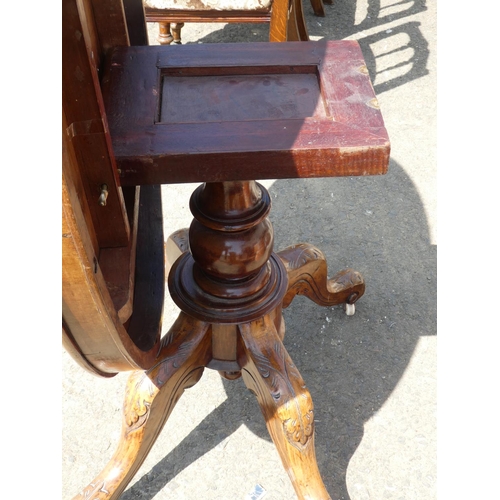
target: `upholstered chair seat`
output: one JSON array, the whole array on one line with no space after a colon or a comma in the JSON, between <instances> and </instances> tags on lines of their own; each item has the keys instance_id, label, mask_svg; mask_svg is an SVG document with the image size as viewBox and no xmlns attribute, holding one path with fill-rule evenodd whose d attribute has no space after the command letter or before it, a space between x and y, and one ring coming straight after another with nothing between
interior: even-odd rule
<instances>
[{"instance_id":1,"label":"upholstered chair seat","mask_svg":"<svg viewBox=\"0 0 500 500\"><path fill-rule=\"evenodd\" d=\"M272 0L142 0L146 9L171 10L194 11L255 11L268 12L271 8Z\"/></svg>"}]
</instances>

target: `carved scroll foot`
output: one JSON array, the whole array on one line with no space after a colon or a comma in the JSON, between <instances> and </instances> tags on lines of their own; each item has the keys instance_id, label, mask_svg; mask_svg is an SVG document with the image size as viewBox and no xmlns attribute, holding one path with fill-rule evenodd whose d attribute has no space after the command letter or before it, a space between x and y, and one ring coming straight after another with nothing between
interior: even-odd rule
<instances>
[{"instance_id":1,"label":"carved scroll foot","mask_svg":"<svg viewBox=\"0 0 500 500\"><path fill-rule=\"evenodd\" d=\"M327 265L326 260L322 252L311 244L297 244L277 253L284 264L288 274L289 284L283 303L283 307L288 307L296 295L304 295L318 304L324 306L331 306L341 304L348 304L353 305L365 292L365 283L360 273L351 269L341 271L331 278L327 278Z\"/></svg>"},{"instance_id":2,"label":"carved scroll foot","mask_svg":"<svg viewBox=\"0 0 500 500\"><path fill-rule=\"evenodd\" d=\"M299 372L293 363L279 337L274 323L269 315L264 318L239 326L244 346L245 356L242 373L245 384L256 396L265 418L268 430L300 500L331 500L324 485L317 466L314 445L314 419L312 399Z\"/></svg>"},{"instance_id":3,"label":"carved scroll foot","mask_svg":"<svg viewBox=\"0 0 500 500\"><path fill-rule=\"evenodd\" d=\"M198 321L181 313L179 317L163 340L157 364L146 372L133 372L129 379L124 402L122 432L117 450L105 468L74 500L107 499L118 499L143 462L158 436L176 403L186 388L193 387L201 377L204 367L209 362L211 341L206 335L208 324Z\"/></svg>"}]
</instances>

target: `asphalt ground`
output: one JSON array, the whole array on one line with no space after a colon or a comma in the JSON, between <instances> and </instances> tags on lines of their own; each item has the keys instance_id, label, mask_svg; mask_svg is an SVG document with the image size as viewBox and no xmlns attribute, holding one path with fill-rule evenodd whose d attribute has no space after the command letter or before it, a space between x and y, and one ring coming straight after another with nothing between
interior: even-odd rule
<instances>
[{"instance_id":1,"label":"asphalt ground","mask_svg":"<svg viewBox=\"0 0 500 500\"><path fill-rule=\"evenodd\" d=\"M349 266L362 272L368 286L352 317L346 317L341 307L322 308L299 296L285 313L286 327L285 346L306 381L315 405L317 460L325 484L333 499L435 500L436 496L436 417L437 279L436 32L436 3L421 0L412 2L335 0L334 5L325 5L326 17L315 17L307 0L303 3L310 39L355 39L360 43L391 141L391 159L387 175L378 177L280 180L263 181L271 194L273 206L271 213L277 251L297 242L309 242L319 247L327 257L330 275ZM216 372L206 370L199 383L183 395L144 463L121 498L125 499L244 500L257 484L265 490L267 500L293 500L296 496L268 434L255 398L240 381L223 381ZM100 379L83 371L63 349L62 356L62 499L71 499L99 473L113 454L120 433L123 396L128 373L109 379ZM183 43L222 43L267 41L267 25L219 24L186 24L182 31ZM162 187L165 235L190 224L189 197L196 185L168 185ZM167 295L164 320L167 329L176 317L178 310ZM156 44L157 25L150 25L150 44Z\"/></svg>"}]
</instances>

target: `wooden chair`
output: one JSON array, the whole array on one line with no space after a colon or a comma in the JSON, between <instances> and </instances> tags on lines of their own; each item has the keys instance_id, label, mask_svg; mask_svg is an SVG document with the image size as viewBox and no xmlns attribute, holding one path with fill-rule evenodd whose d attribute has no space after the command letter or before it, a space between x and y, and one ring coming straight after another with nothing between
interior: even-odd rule
<instances>
[{"instance_id":1,"label":"wooden chair","mask_svg":"<svg viewBox=\"0 0 500 500\"><path fill-rule=\"evenodd\" d=\"M301 0L143 0L146 21L159 23L159 33L158 40L161 45L177 44L181 44L181 29L186 22L203 23L211 22L240 23L270 23L269 40L277 42L288 41L304 41L309 39L303 13ZM312 0L318 11L322 8L321 0Z\"/></svg>"},{"instance_id":2,"label":"wooden chair","mask_svg":"<svg viewBox=\"0 0 500 500\"><path fill-rule=\"evenodd\" d=\"M304 242L274 253L269 192L253 179L328 177L384 174L388 167L390 144L359 45L354 41L185 45L174 50L164 47L128 46L130 29L123 17L123 0L63 0L63 113L62 246L63 254L62 319L64 347L83 368L100 377L109 377L121 371L131 371L125 397L122 432L116 452L102 472L76 498L80 500L117 500L139 469L184 390L197 383L206 367L231 380L240 377L256 396L269 431L300 500L330 500L316 463L314 441L314 411L311 395L283 343L285 332L282 309L290 306L296 295L303 295L323 306L344 305L349 315L366 289L361 273L347 268L328 279L326 259L320 250ZM164 261L162 223L158 193L160 184L202 182L191 197L190 207L194 217L189 233L182 231L169 238L174 255ZM181 311L167 333L160 339L165 278L168 273L168 292ZM288 32L284 22L280 33Z\"/></svg>"}]
</instances>

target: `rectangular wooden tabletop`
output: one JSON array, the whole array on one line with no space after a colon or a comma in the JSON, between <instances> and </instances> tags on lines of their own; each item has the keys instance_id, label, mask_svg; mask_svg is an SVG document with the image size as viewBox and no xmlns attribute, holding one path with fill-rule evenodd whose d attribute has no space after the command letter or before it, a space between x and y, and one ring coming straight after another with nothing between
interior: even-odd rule
<instances>
[{"instance_id":1,"label":"rectangular wooden tabletop","mask_svg":"<svg viewBox=\"0 0 500 500\"><path fill-rule=\"evenodd\" d=\"M102 82L103 92L112 143L122 185L130 185L285 178L375 175L386 173L390 154L389 140L359 45L354 41L218 44L203 44L179 46L118 47L110 55Z\"/></svg>"}]
</instances>

